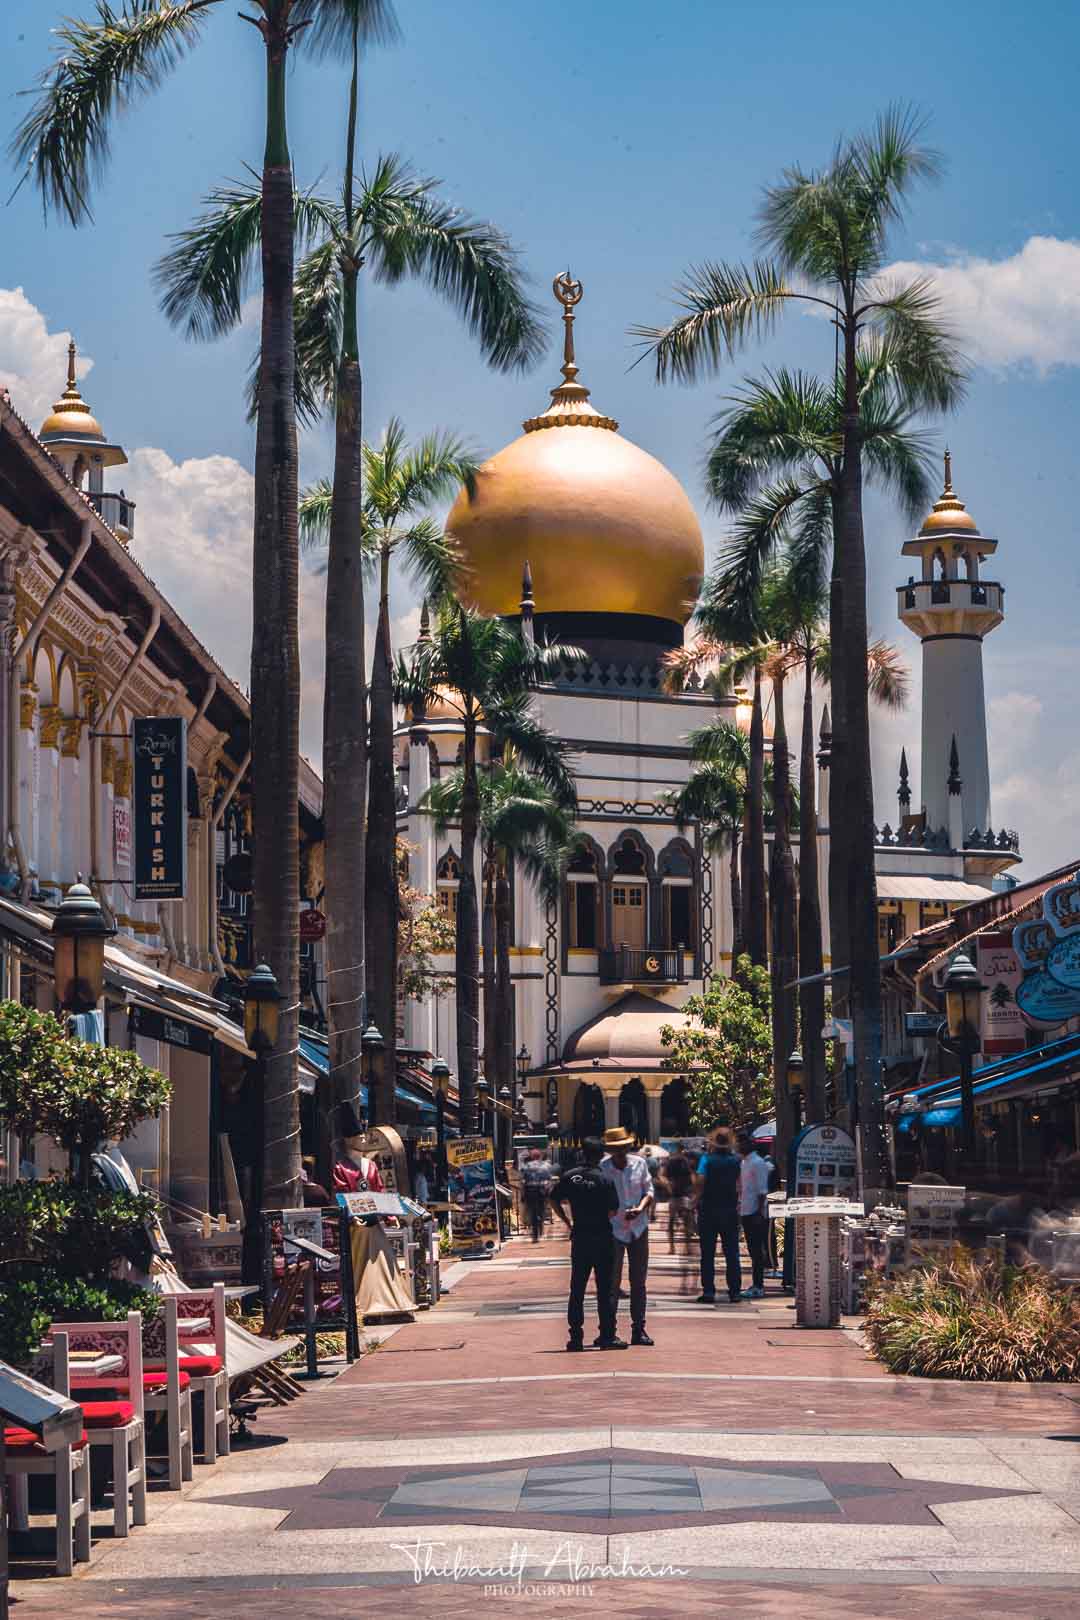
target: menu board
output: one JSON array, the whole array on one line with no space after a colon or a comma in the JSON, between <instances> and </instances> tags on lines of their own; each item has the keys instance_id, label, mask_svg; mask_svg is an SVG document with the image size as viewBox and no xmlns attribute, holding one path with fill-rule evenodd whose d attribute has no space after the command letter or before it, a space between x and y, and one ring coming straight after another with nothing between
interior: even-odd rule
<instances>
[{"instance_id":1,"label":"menu board","mask_svg":"<svg viewBox=\"0 0 1080 1620\"><path fill-rule=\"evenodd\" d=\"M497 1247L500 1235L495 1176L493 1143L490 1137L452 1139L446 1145L451 1215L452 1246L455 1251L470 1251Z\"/></svg>"},{"instance_id":2,"label":"menu board","mask_svg":"<svg viewBox=\"0 0 1080 1620\"><path fill-rule=\"evenodd\" d=\"M857 1190L857 1160L854 1140L846 1131L834 1124L809 1125L795 1139L790 1150L788 1196L803 1198L853 1198Z\"/></svg>"},{"instance_id":3,"label":"menu board","mask_svg":"<svg viewBox=\"0 0 1080 1620\"><path fill-rule=\"evenodd\" d=\"M908 1186L907 1199L908 1218L906 1250L909 1263L912 1257L931 1250L949 1247L954 1243L957 1217L963 1208L966 1197L966 1187L913 1183Z\"/></svg>"}]
</instances>

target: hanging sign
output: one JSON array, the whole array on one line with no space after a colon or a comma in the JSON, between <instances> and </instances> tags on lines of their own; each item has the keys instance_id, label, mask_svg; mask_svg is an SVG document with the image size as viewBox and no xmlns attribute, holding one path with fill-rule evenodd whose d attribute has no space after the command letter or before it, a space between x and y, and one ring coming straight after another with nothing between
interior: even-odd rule
<instances>
[{"instance_id":1,"label":"hanging sign","mask_svg":"<svg viewBox=\"0 0 1080 1620\"><path fill-rule=\"evenodd\" d=\"M1026 1021L1038 1028L1053 1028L1070 1018L1080 1014L1080 988L1073 988L1052 975L1049 969L1049 958L1059 943L1059 936L1050 920L1045 916L1018 923L1013 930L1013 947L1024 976L1015 993L1015 999Z\"/></svg>"},{"instance_id":2,"label":"hanging sign","mask_svg":"<svg viewBox=\"0 0 1080 1620\"><path fill-rule=\"evenodd\" d=\"M1080 884L1075 877L1051 887L1045 894L1043 903L1044 915L1057 937L1047 956L1046 967L1052 978L1072 990L1080 991Z\"/></svg>"},{"instance_id":3,"label":"hanging sign","mask_svg":"<svg viewBox=\"0 0 1080 1620\"><path fill-rule=\"evenodd\" d=\"M316 908L309 908L301 911L299 921L299 936L301 943L314 943L324 938L326 931L326 916L322 911Z\"/></svg>"},{"instance_id":4,"label":"hanging sign","mask_svg":"<svg viewBox=\"0 0 1080 1620\"><path fill-rule=\"evenodd\" d=\"M115 801L113 807L113 840L114 860L118 866L128 866L131 860L132 848L130 809L126 801Z\"/></svg>"},{"instance_id":5,"label":"hanging sign","mask_svg":"<svg viewBox=\"0 0 1080 1620\"><path fill-rule=\"evenodd\" d=\"M989 930L977 937L976 967L980 978L987 987L980 1004L980 1049L986 1057L998 1057L1024 1050L1026 1045L1026 1027L1022 1011L1016 1000L1016 992L1023 978L1023 973L1009 933Z\"/></svg>"},{"instance_id":6,"label":"hanging sign","mask_svg":"<svg viewBox=\"0 0 1080 1620\"><path fill-rule=\"evenodd\" d=\"M134 895L137 900L175 900L184 898L186 881L186 828L187 806L186 777L186 722L180 717L136 718L133 722L133 762L132 813L134 840Z\"/></svg>"}]
</instances>

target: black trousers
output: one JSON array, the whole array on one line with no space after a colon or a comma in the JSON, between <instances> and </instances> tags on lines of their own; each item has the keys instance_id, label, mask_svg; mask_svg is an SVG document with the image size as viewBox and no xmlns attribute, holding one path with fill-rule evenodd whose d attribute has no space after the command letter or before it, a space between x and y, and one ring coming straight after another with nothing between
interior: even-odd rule
<instances>
[{"instance_id":1,"label":"black trousers","mask_svg":"<svg viewBox=\"0 0 1080 1620\"><path fill-rule=\"evenodd\" d=\"M525 1194L526 1207L533 1243L538 1242L543 1232L546 1209L546 1196L542 1190L527 1188Z\"/></svg>"},{"instance_id":2,"label":"black trousers","mask_svg":"<svg viewBox=\"0 0 1080 1620\"><path fill-rule=\"evenodd\" d=\"M615 1309L612 1297L612 1285L614 1265L614 1238L600 1238L571 1239L571 1274L567 1316L571 1337L580 1338L583 1334L585 1297L590 1275L594 1273L600 1333L605 1339L615 1336Z\"/></svg>"},{"instance_id":3,"label":"black trousers","mask_svg":"<svg viewBox=\"0 0 1080 1620\"><path fill-rule=\"evenodd\" d=\"M701 1287L704 1294L715 1295L715 1265L717 1241L721 1241L725 1260L727 1291L733 1300L741 1294L742 1276L739 1246L739 1220L737 1211L719 1212L699 1208L698 1217Z\"/></svg>"},{"instance_id":4,"label":"black trousers","mask_svg":"<svg viewBox=\"0 0 1080 1620\"><path fill-rule=\"evenodd\" d=\"M764 1280L768 1234L768 1217L758 1214L742 1217L742 1225L750 1257L752 1270L752 1284L755 1289L762 1290L764 1286Z\"/></svg>"}]
</instances>

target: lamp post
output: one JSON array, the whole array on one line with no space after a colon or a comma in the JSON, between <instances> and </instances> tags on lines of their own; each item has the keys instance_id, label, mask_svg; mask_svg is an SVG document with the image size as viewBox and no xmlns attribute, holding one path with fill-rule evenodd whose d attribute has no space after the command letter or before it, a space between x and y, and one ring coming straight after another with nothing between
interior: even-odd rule
<instances>
[{"instance_id":1,"label":"lamp post","mask_svg":"<svg viewBox=\"0 0 1080 1620\"><path fill-rule=\"evenodd\" d=\"M437 1166L440 1188L445 1197L448 1178L446 1153L445 1110L451 1075L450 1069L444 1058L440 1056L434 1059L430 1071L434 1093L436 1114L437 1152Z\"/></svg>"},{"instance_id":2,"label":"lamp post","mask_svg":"<svg viewBox=\"0 0 1080 1620\"><path fill-rule=\"evenodd\" d=\"M515 1059L514 1094L512 1111L515 1121L522 1116L527 1117L523 1095L529 1068L531 1064L531 1053L523 1041Z\"/></svg>"},{"instance_id":3,"label":"lamp post","mask_svg":"<svg viewBox=\"0 0 1080 1620\"><path fill-rule=\"evenodd\" d=\"M108 922L102 907L86 885L79 881L70 887L53 920L54 976L57 998L63 1010L77 1014L95 1010L104 992L104 942L116 934L117 928Z\"/></svg>"},{"instance_id":4,"label":"lamp post","mask_svg":"<svg viewBox=\"0 0 1080 1620\"><path fill-rule=\"evenodd\" d=\"M979 1024L980 1002L986 987L979 978L973 963L963 951L954 957L943 982L946 1016L938 1031L938 1040L943 1048L958 1057L960 1065L961 1112L961 1135L964 1158L969 1165L973 1162L975 1147L975 1125L972 1077L972 1059L980 1045Z\"/></svg>"},{"instance_id":5,"label":"lamp post","mask_svg":"<svg viewBox=\"0 0 1080 1620\"><path fill-rule=\"evenodd\" d=\"M499 1140L499 1160L505 1177L507 1161L510 1155L513 1111L513 1094L510 1086L503 1084L498 1093L498 1107L497 1116Z\"/></svg>"},{"instance_id":6,"label":"lamp post","mask_svg":"<svg viewBox=\"0 0 1080 1620\"><path fill-rule=\"evenodd\" d=\"M795 1050L789 1056L787 1070L787 1082L795 1113L795 1134L802 1130L802 1109L805 1079L805 1065L801 1051Z\"/></svg>"},{"instance_id":7,"label":"lamp post","mask_svg":"<svg viewBox=\"0 0 1080 1620\"><path fill-rule=\"evenodd\" d=\"M362 1072L367 1090L367 1115L369 1123L376 1124L381 1123L382 1110L383 1068L385 1057L385 1040L372 1019L363 1031L361 1037Z\"/></svg>"},{"instance_id":8,"label":"lamp post","mask_svg":"<svg viewBox=\"0 0 1080 1620\"><path fill-rule=\"evenodd\" d=\"M491 1093L490 1086L485 1076L482 1072L478 1077L476 1083L476 1107L480 1135L485 1137L488 1133L488 1111Z\"/></svg>"}]
</instances>

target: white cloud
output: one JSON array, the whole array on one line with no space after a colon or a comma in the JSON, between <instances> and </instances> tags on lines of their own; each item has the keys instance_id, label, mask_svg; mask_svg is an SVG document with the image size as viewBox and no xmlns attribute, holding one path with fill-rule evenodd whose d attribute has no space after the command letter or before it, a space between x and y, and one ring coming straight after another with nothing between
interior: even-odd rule
<instances>
[{"instance_id":1,"label":"white cloud","mask_svg":"<svg viewBox=\"0 0 1080 1620\"><path fill-rule=\"evenodd\" d=\"M30 301L20 288L0 288L0 389L7 388L16 411L36 430L65 386L67 371L67 350L72 335L67 331L49 333L45 316ZM79 354L76 372L81 380L93 367L92 358Z\"/></svg>"},{"instance_id":2,"label":"white cloud","mask_svg":"<svg viewBox=\"0 0 1080 1620\"><path fill-rule=\"evenodd\" d=\"M904 280L927 275L937 284L946 317L952 322L963 346L974 361L992 369L1028 364L1041 376L1060 366L1080 366L1080 242L1045 236L1031 236L1012 257L996 260L960 253L944 265L914 261L894 263L886 273L886 280Z\"/></svg>"}]
</instances>

